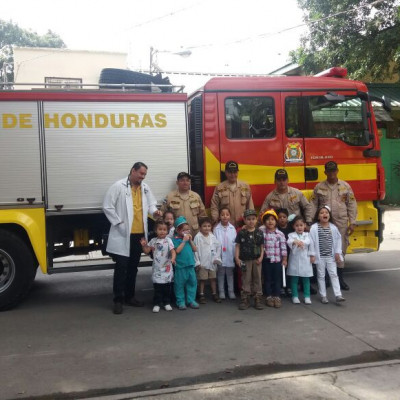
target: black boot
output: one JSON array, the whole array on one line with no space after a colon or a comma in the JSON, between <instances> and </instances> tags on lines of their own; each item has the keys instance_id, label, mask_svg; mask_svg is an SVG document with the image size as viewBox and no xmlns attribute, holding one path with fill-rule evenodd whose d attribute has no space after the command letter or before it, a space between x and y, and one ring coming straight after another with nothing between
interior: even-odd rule
<instances>
[{"instance_id":1,"label":"black boot","mask_svg":"<svg viewBox=\"0 0 400 400\"><path fill-rule=\"evenodd\" d=\"M343 268L337 268L337 272L339 280L341 290L345 290L346 291L350 290L350 288L346 283L343 278Z\"/></svg>"}]
</instances>

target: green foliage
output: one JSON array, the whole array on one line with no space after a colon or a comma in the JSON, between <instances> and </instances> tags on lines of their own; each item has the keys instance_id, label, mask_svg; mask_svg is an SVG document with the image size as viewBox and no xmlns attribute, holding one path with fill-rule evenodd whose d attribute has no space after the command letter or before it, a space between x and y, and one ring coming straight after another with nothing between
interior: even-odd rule
<instances>
[{"instance_id":1,"label":"green foliage","mask_svg":"<svg viewBox=\"0 0 400 400\"><path fill-rule=\"evenodd\" d=\"M6 64L7 81L13 81L13 72L14 68L13 61L13 52L12 45L16 46L35 47L65 48L66 46L62 39L55 33L50 30L44 35L41 36L36 33L29 30L23 29L10 21L5 21L0 19L0 73L1 81L4 81L4 71L3 66L5 62Z\"/></svg>"},{"instance_id":2,"label":"green foliage","mask_svg":"<svg viewBox=\"0 0 400 400\"><path fill-rule=\"evenodd\" d=\"M299 5L304 11L309 33L301 38L301 48L291 52L292 62L302 65L306 73L313 74L334 66L342 66L347 68L350 77L354 79L362 79L369 76L372 80L381 80L391 77L400 70L400 11L399 0L297 0Z\"/></svg>"}]
</instances>

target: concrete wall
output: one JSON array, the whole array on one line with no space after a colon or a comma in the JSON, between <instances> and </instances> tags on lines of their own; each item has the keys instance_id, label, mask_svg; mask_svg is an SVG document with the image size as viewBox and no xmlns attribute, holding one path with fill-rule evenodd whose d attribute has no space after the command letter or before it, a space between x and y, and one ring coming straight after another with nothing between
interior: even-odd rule
<instances>
[{"instance_id":1,"label":"concrete wall","mask_svg":"<svg viewBox=\"0 0 400 400\"><path fill-rule=\"evenodd\" d=\"M127 69L127 54L125 53L78 50L47 48L14 47L14 82L19 83L45 83L45 77L70 78L81 79L83 84L98 84L100 73L103 68L116 68ZM33 86L17 86L16 89L29 89Z\"/></svg>"}]
</instances>

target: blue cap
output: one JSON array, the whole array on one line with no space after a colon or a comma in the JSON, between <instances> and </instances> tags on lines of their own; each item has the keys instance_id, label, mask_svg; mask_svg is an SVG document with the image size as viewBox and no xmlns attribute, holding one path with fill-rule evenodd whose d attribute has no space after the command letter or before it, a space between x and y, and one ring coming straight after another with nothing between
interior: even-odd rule
<instances>
[{"instance_id":1,"label":"blue cap","mask_svg":"<svg viewBox=\"0 0 400 400\"><path fill-rule=\"evenodd\" d=\"M174 223L174 227L177 228L181 225L183 224L187 224L187 221L185 217L184 216L179 216L175 221Z\"/></svg>"}]
</instances>

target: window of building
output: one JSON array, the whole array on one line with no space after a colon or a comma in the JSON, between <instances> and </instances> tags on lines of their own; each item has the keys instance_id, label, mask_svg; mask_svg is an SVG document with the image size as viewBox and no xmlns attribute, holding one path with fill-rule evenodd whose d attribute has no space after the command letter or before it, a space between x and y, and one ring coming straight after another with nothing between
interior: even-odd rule
<instances>
[{"instance_id":1,"label":"window of building","mask_svg":"<svg viewBox=\"0 0 400 400\"><path fill-rule=\"evenodd\" d=\"M275 137L276 133L274 105L274 100L270 97L237 97L233 98L229 98L225 100L225 112L226 136L230 139L259 139Z\"/></svg>"},{"instance_id":2,"label":"window of building","mask_svg":"<svg viewBox=\"0 0 400 400\"><path fill-rule=\"evenodd\" d=\"M45 77L45 82L46 86L44 87L51 89L72 89L81 88L82 86L82 79L80 78L74 78L52 77Z\"/></svg>"}]
</instances>

